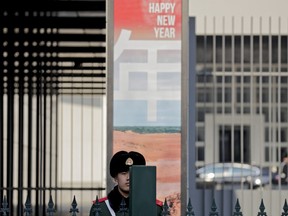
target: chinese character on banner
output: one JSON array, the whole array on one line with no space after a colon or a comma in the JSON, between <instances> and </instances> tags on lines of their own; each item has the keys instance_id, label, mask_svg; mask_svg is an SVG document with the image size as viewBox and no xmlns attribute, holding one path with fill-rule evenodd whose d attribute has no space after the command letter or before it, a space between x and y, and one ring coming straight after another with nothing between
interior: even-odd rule
<instances>
[{"instance_id":1,"label":"chinese character on banner","mask_svg":"<svg viewBox=\"0 0 288 216\"><path fill-rule=\"evenodd\" d=\"M113 139L113 150L139 151L145 156L148 165L157 166L157 198L171 200L174 209L170 215L180 215L181 163L181 74L181 0L114 0L114 69L113 73L114 83L113 102L114 106L113 125L114 130Z\"/></svg>"}]
</instances>

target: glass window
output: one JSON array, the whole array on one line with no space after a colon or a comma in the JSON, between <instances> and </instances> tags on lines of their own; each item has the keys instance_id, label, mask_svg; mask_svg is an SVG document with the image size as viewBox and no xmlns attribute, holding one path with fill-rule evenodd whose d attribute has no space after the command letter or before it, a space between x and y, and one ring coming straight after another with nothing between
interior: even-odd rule
<instances>
[{"instance_id":1,"label":"glass window","mask_svg":"<svg viewBox=\"0 0 288 216\"><path fill-rule=\"evenodd\" d=\"M236 78L236 82L240 84L241 84L241 80L242 80L240 76L237 76Z\"/></svg>"},{"instance_id":2,"label":"glass window","mask_svg":"<svg viewBox=\"0 0 288 216\"><path fill-rule=\"evenodd\" d=\"M241 63L242 59L241 57L243 56L241 55L243 51L241 48L242 41L241 36L235 36L234 39L234 62L237 63Z\"/></svg>"},{"instance_id":3,"label":"glass window","mask_svg":"<svg viewBox=\"0 0 288 216\"><path fill-rule=\"evenodd\" d=\"M281 83L283 84L287 84L288 78L286 77L281 77ZM284 72L286 72L288 68L286 67Z\"/></svg>"},{"instance_id":4,"label":"glass window","mask_svg":"<svg viewBox=\"0 0 288 216\"><path fill-rule=\"evenodd\" d=\"M204 127L197 127L197 141L203 141L205 140L204 136L205 138L205 132Z\"/></svg>"},{"instance_id":5,"label":"glass window","mask_svg":"<svg viewBox=\"0 0 288 216\"><path fill-rule=\"evenodd\" d=\"M223 36L216 36L216 63L222 63L223 47Z\"/></svg>"},{"instance_id":6,"label":"glass window","mask_svg":"<svg viewBox=\"0 0 288 216\"><path fill-rule=\"evenodd\" d=\"M231 114L232 112L232 111L231 107L225 107L225 114Z\"/></svg>"},{"instance_id":7,"label":"glass window","mask_svg":"<svg viewBox=\"0 0 288 216\"><path fill-rule=\"evenodd\" d=\"M257 36L253 36L253 52L255 57L253 58L253 62L257 64L257 62L258 64L260 59L259 56L260 56L259 53L260 44L260 40L259 36L255 35Z\"/></svg>"},{"instance_id":8,"label":"glass window","mask_svg":"<svg viewBox=\"0 0 288 216\"><path fill-rule=\"evenodd\" d=\"M262 72L270 72L270 68L268 67L262 67ZM266 78L265 81L262 82L266 83ZM267 83L268 83L268 82L267 81Z\"/></svg>"},{"instance_id":9,"label":"glass window","mask_svg":"<svg viewBox=\"0 0 288 216\"><path fill-rule=\"evenodd\" d=\"M280 142L286 142L287 140L287 128L281 128L280 130ZM278 142L279 140L278 128L277 130L276 128L276 142Z\"/></svg>"},{"instance_id":10,"label":"glass window","mask_svg":"<svg viewBox=\"0 0 288 216\"><path fill-rule=\"evenodd\" d=\"M246 76L244 76L244 83L246 84L250 84L251 80L252 77Z\"/></svg>"},{"instance_id":11,"label":"glass window","mask_svg":"<svg viewBox=\"0 0 288 216\"><path fill-rule=\"evenodd\" d=\"M251 52L251 36L244 36L244 63L245 63L249 64L251 59L250 60Z\"/></svg>"},{"instance_id":12,"label":"glass window","mask_svg":"<svg viewBox=\"0 0 288 216\"><path fill-rule=\"evenodd\" d=\"M281 162L282 162L284 155L288 153L288 147L280 147L280 152L279 153L278 150L279 149L277 146L275 151L276 155L276 161ZM280 156L279 154L280 153Z\"/></svg>"},{"instance_id":13,"label":"glass window","mask_svg":"<svg viewBox=\"0 0 288 216\"><path fill-rule=\"evenodd\" d=\"M222 76L217 76L217 79L216 77L218 85L220 83L222 83L222 79L223 81Z\"/></svg>"},{"instance_id":14,"label":"glass window","mask_svg":"<svg viewBox=\"0 0 288 216\"><path fill-rule=\"evenodd\" d=\"M268 107L263 107L262 109L262 113L264 116L265 122L269 122L269 111Z\"/></svg>"},{"instance_id":15,"label":"glass window","mask_svg":"<svg viewBox=\"0 0 288 216\"><path fill-rule=\"evenodd\" d=\"M205 159L205 154L204 147L197 147L197 160L200 161L204 161Z\"/></svg>"},{"instance_id":16,"label":"glass window","mask_svg":"<svg viewBox=\"0 0 288 216\"><path fill-rule=\"evenodd\" d=\"M232 92L231 88L227 87L225 87L225 95L224 93L225 97L225 102L231 102L232 100L232 93L230 92Z\"/></svg>"},{"instance_id":17,"label":"glass window","mask_svg":"<svg viewBox=\"0 0 288 216\"><path fill-rule=\"evenodd\" d=\"M269 147L265 147L265 161L268 162L270 161L270 148Z\"/></svg>"},{"instance_id":18,"label":"glass window","mask_svg":"<svg viewBox=\"0 0 288 216\"><path fill-rule=\"evenodd\" d=\"M265 127L265 142L269 142L269 128L267 127Z\"/></svg>"},{"instance_id":19,"label":"glass window","mask_svg":"<svg viewBox=\"0 0 288 216\"><path fill-rule=\"evenodd\" d=\"M287 123L288 121L288 116L287 118L288 112L288 108L286 107L281 107L281 122L283 122Z\"/></svg>"},{"instance_id":20,"label":"glass window","mask_svg":"<svg viewBox=\"0 0 288 216\"><path fill-rule=\"evenodd\" d=\"M284 36L281 36L281 49L280 47L281 51L281 63L287 64L287 50L288 52L287 47L287 40L288 40L286 35L282 35ZM286 70L284 71L287 71L287 67Z\"/></svg>"},{"instance_id":21,"label":"glass window","mask_svg":"<svg viewBox=\"0 0 288 216\"><path fill-rule=\"evenodd\" d=\"M237 87L236 90L236 96L237 94L236 100L238 103L242 102L241 99L241 94L242 92L240 87Z\"/></svg>"},{"instance_id":22,"label":"glass window","mask_svg":"<svg viewBox=\"0 0 288 216\"><path fill-rule=\"evenodd\" d=\"M269 41L269 36L263 35L265 36L261 36L262 38L262 56L261 56L260 52L258 56L261 57L262 57L262 62L264 62L268 63L270 59L268 50L270 50L269 47L270 42Z\"/></svg>"},{"instance_id":23,"label":"glass window","mask_svg":"<svg viewBox=\"0 0 288 216\"><path fill-rule=\"evenodd\" d=\"M217 91L217 102L220 103L223 101L222 96L222 88L221 87L219 88L218 86Z\"/></svg>"},{"instance_id":24,"label":"glass window","mask_svg":"<svg viewBox=\"0 0 288 216\"><path fill-rule=\"evenodd\" d=\"M199 87L197 90L197 102L203 102L201 103L209 102L213 102L213 96L214 98L213 89L211 88L206 88L202 87L204 88L200 87L202 88Z\"/></svg>"},{"instance_id":25,"label":"glass window","mask_svg":"<svg viewBox=\"0 0 288 216\"><path fill-rule=\"evenodd\" d=\"M262 102L267 103L269 102L269 89L264 87L262 90Z\"/></svg>"},{"instance_id":26,"label":"glass window","mask_svg":"<svg viewBox=\"0 0 288 216\"><path fill-rule=\"evenodd\" d=\"M282 128L280 133L281 135L280 134L281 138L281 142L287 142L287 128Z\"/></svg>"},{"instance_id":27,"label":"glass window","mask_svg":"<svg viewBox=\"0 0 288 216\"><path fill-rule=\"evenodd\" d=\"M278 42L279 44L278 36L272 36L272 63L276 63L274 64L278 63L279 56L278 53Z\"/></svg>"},{"instance_id":28,"label":"glass window","mask_svg":"<svg viewBox=\"0 0 288 216\"><path fill-rule=\"evenodd\" d=\"M204 122L205 118L205 112L204 108L200 109L202 108L198 109L197 108L197 113L196 120L199 122Z\"/></svg>"},{"instance_id":29,"label":"glass window","mask_svg":"<svg viewBox=\"0 0 288 216\"><path fill-rule=\"evenodd\" d=\"M225 76L225 83L231 83L232 81L232 77L230 76Z\"/></svg>"},{"instance_id":30,"label":"glass window","mask_svg":"<svg viewBox=\"0 0 288 216\"><path fill-rule=\"evenodd\" d=\"M269 81L269 77L267 76L263 76L262 78L262 82L265 83L267 83L268 85ZM267 68L267 70L268 70L268 69Z\"/></svg>"},{"instance_id":31,"label":"glass window","mask_svg":"<svg viewBox=\"0 0 288 216\"><path fill-rule=\"evenodd\" d=\"M284 67L279 68L281 69L281 72L287 72L287 70L288 68L284 66Z\"/></svg>"},{"instance_id":32,"label":"glass window","mask_svg":"<svg viewBox=\"0 0 288 216\"><path fill-rule=\"evenodd\" d=\"M282 89L281 87L281 96L280 96L282 104L284 102L288 102L288 93L287 95L288 90L287 87L283 87Z\"/></svg>"},{"instance_id":33,"label":"glass window","mask_svg":"<svg viewBox=\"0 0 288 216\"><path fill-rule=\"evenodd\" d=\"M216 67L216 71L218 71L222 72L223 71L223 67L218 67L220 66Z\"/></svg>"},{"instance_id":34,"label":"glass window","mask_svg":"<svg viewBox=\"0 0 288 216\"><path fill-rule=\"evenodd\" d=\"M232 44L232 37L229 35L223 37L225 37L225 63L232 63L232 48L231 50Z\"/></svg>"},{"instance_id":35,"label":"glass window","mask_svg":"<svg viewBox=\"0 0 288 216\"><path fill-rule=\"evenodd\" d=\"M268 85L269 81L269 77L267 76L263 76L259 77L256 77L256 82L257 84L262 83L267 83Z\"/></svg>"},{"instance_id":36,"label":"glass window","mask_svg":"<svg viewBox=\"0 0 288 216\"><path fill-rule=\"evenodd\" d=\"M212 68L206 68L207 71L208 69L207 73L209 73L205 75L206 77L206 83L213 83Z\"/></svg>"},{"instance_id":37,"label":"glass window","mask_svg":"<svg viewBox=\"0 0 288 216\"><path fill-rule=\"evenodd\" d=\"M236 111L236 113L240 114L241 112L241 107L239 106L237 106Z\"/></svg>"},{"instance_id":38,"label":"glass window","mask_svg":"<svg viewBox=\"0 0 288 216\"><path fill-rule=\"evenodd\" d=\"M197 102L205 102L206 101L205 94L206 89L204 88L198 88L197 91Z\"/></svg>"},{"instance_id":39,"label":"glass window","mask_svg":"<svg viewBox=\"0 0 288 216\"><path fill-rule=\"evenodd\" d=\"M251 97L250 99L251 96L250 87L244 87L244 95L243 99L245 103L251 102L250 101Z\"/></svg>"},{"instance_id":40,"label":"glass window","mask_svg":"<svg viewBox=\"0 0 288 216\"><path fill-rule=\"evenodd\" d=\"M200 83L205 83L205 78L206 76L202 74L198 74L197 77L197 82Z\"/></svg>"},{"instance_id":41,"label":"glass window","mask_svg":"<svg viewBox=\"0 0 288 216\"><path fill-rule=\"evenodd\" d=\"M250 107L244 107L244 112L245 114L249 114L251 111L250 112Z\"/></svg>"}]
</instances>

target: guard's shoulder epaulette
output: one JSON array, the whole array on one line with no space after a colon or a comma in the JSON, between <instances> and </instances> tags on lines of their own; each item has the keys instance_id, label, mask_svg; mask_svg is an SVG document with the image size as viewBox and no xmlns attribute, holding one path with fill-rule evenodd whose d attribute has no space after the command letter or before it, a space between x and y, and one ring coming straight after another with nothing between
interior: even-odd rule
<instances>
[{"instance_id":1,"label":"guard's shoulder epaulette","mask_svg":"<svg viewBox=\"0 0 288 216\"><path fill-rule=\"evenodd\" d=\"M100 203L105 201L109 198L105 197L104 197L99 199L98 200L99 204ZM93 204L97 203L96 202L96 200L93 200Z\"/></svg>"},{"instance_id":2,"label":"guard's shoulder epaulette","mask_svg":"<svg viewBox=\"0 0 288 216\"><path fill-rule=\"evenodd\" d=\"M159 200L156 199L156 203L157 205L162 207L163 206L163 202Z\"/></svg>"}]
</instances>

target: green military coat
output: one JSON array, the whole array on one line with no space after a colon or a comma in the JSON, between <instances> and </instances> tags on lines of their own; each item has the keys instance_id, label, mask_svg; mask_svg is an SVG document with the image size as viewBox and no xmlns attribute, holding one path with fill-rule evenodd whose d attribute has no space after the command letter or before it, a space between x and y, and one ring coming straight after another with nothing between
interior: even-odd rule
<instances>
[{"instance_id":1,"label":"green military coat","mask_svg":"<svg viewBox=\"0 0 288 216\"><path fill-rule=\"evenodd\" d=\"M127 210L125 214L125 216L129 216L129 198L124 198L119 192L117 186L115 186L113 190L107 195L109 196L98 200L98 206L96 205L96 201L94 201L92 207L91 207L89 216L96 216L96 213L97 207L100 211L99 216L123 216L123 212L120 211L120 205L123 200L123 198L126 204L125 208L127 208ZM157 206L157 216L161 216L162 212L162 202L157 200L156 201L155 205Z\"/></svg>"},{"instance_id":2,"label":"green military coat","mask_svg":"<svg viewBox=\"0 0 288 216\"><path fill-rule=\"evenodd\" d=\"M99 204L98 208L102 209L101 210L101 213L99 213L99 216L123 216L123 212L118 211L118 212L115 213L115 212L111 207L110 205L107 197L106 197L99 200ZM157 200L156 202L157 208L157 216L161 216L162 212L162 202ZM96 214L96 205L93 204L90 210L90 212L89 216L95 216ZM127 213L126 211L125 216L129 216L129 210L127 207Z\"/></svg>"}]
</instances>

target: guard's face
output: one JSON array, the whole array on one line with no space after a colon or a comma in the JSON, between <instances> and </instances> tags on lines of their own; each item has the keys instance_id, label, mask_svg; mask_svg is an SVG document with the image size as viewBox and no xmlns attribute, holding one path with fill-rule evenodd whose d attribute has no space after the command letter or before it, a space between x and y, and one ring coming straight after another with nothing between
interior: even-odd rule
<instances>
[{"instance_id":1,"label":"guard's face","mask_svg":"<svg viewBox=\"0 0 288 216\"><path fill-rule=\"evenodd\" d=\"M118 185L119 192L125 197L128 197L129 195L129 173L128 171L126 172L122 172L118 173L116 177L115 176L115 180Z\"/></svg>"}]
</instances>

